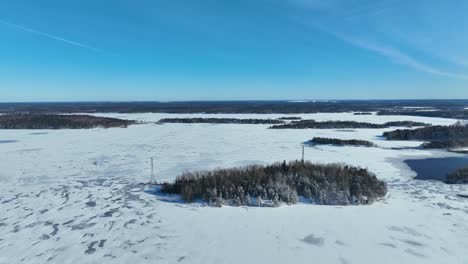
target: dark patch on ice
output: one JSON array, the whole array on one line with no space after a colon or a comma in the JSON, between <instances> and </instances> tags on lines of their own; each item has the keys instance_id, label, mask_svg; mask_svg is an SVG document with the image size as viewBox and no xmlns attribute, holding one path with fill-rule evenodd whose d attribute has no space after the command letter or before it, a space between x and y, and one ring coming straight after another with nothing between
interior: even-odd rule
<instances>
[{"instance_id":1,"label":"dark patch on ice","mask_svg":"<svg viewBox=\"0 0 468 264\"><path fill-rule=\"evenodd\" d=\"M62 224L63 225L67 225L72 223L76 220L74 219L67 221Z\"/></svg>"},{"instance_id":2,"label":"dark patch on ice","mask_svg":"<svg viewBox=\"0 0 468 264\"><path fill-rule=\"evenodd\" d=\"M8 200L3 201L2 204L8 203L12 201L16 200L20 197L22 193L17 193L19 194L15 194L15 197Z\"/></svg>"},{"instance_id":3,"label":"dark patch on ice","mask_svg":"<svg viewBox=\"0 0 468 264\"><path fill-rule=\"evenodd\" d=\"M128 225L136 223L136 219L132 219L128 221L124 224L124 226L126 229Z\"/></svg>"},{"instance_id":4,"label":"dark patch on ice","mask_svg":"<svg viewBox=\"0 0 468 264\"><path fill-rule=\"evenodd\" d=\"M23 149L17 151L19 152L33 152L42 150L42 148L33 148L31 149Z\"/></svg>"},{"instance_id":5,"label":"dark patch on ice","mask_svg":"<svg viewBox=\"0 0 468 264\"><path fill-rule=\"evenodd\" d=\"M320 237L316 237L314 234L310 234L302 239L302 241L308 244L314 245L317 246L323 246L325 241L324 238Z\"/></svg>"},{"instance_id":6,"label":"dark patch on ice","mask_svg":"<svg viewBox=\"0 0 468 264\"><path fill-rule=\"evenodd\" d=\"M120 210L117 208L113 208L115 209L112 209L106 212L101 216L104 217L112 217L114 213L115 213Z\"/></svg>"},{"instance_id":7,"label":"dark patch on ice","mask_svg":"<svg viewBox=\"0 0 468 264\"><path fill-rule=\"evenodd\" d=\"M387 228L391 231L398 232L399 232L407 234L418 237L420 237L424 235L415 230L409 227L401 226L403 227L395 226L391 226Z\"/></svg>"},{"instance_id":8,"label":"dark patch on ice","mask_svg":"<svg viewBox=\"0 0 468 264\"><path fill-rule=\"evenodd\" d=\"M54 236L58 233L59 229L59 227L58 229L59 224L53 224L52 228L53 226L53 232L49 235Z\"/></svg>"},{"instance_id":9,"label":"dark patch on ice","mask_svg":"<svg viewBox=\"0 0 468 264\"><path fill-rule=\"evenodd\" d=\"M394 248L398 248L397 247L395 244L391 243L380 243L378 244L386 247Z\"/></svg>"},{"instance_id":10,"label":"dark patch on ice","mask_svg":"<svg viewBox=\"0 0 468 264\"><path fill-rule=\"evenodd\" d=\"M109 225L108 231L111 231L115 223L115 221L110 221L110 227Z\"/></svg>"},{"instance_id":11,"label":"dark patch on ice","mask_svg":"<svg viewBox=\"0 0 468 264\"><path fill-rule=\"evenodd\" d=\"M30 135L41 135L50 134L47 132L33 132L35 133L30 133Z\"/></svg>"},{"instance_id":12,"label":"dark patch on ice","mask_svg":"<svg viewBox=\"0 0 468 264\"><path fill-rule=\"evenodd\" d=\"M107 240L105 239L101 240L100 239L98 246L98 247L103 248L105 243Z\"/></svg>"},{"instance_id":13,"label":"dark patch on ice","mask_svg":"<svg viewBox=\"0 0 468 264\"><path fill-rule=\"evenodd\" d=\"M16 225L13 230L12 232L16 233L20 231L20 229L21 229L19 225Z\"/></svg>"},{"instance_id":14,"label":"dark patch on ice","mask_svg":"<svg viewBox=\"0 0 468 264\"><path fill-rule=\"evenodd\" d=\"M97 224L93 222L91 223L82 223L75 225L74 225L70 228L73 230L81 230L89 228L94 226L95 225Z\"/></svg>"},{"instance_id":15,"label":"dark patch on ice","mask_svg":"<svg viewBox=\"0 0 468 264\"><path fill-rule=\"evenodd\" d=\"M183 257L178 257L180 258L176 261L179 262L180 262L186 258L186 256L181 256Z\"/></svg>"},{"instance_id":16,"label":"dark patch on ice","mask_svg":"<svg viewBox=\"0 0 468 264\"><path fill-rule=\"evenodd\" d=\"M342 242L344 241L337 240L334 242L338 245L342 246L346 246L346 243Z\"/></svg>"},{"instance_id":17,"label":"dark patch on ice","mask_svg":"<svg viewBox=\"0 0 468 264\"><path fill-rule=\"evenodd\" d=\"M26 225L25 228L32 228L42 223L43 222L38 221L40 222L36 222Z\"/></svg>"},{"instance_id":18,"label":"dark patch on ice","mask_svg":"<svg viewBox=\"0 0 468 264\"><path fill-rule=\"evenodd\" d=\"M411 249L406 249L405 252L412 255L419 257L424 257L422 258L426 257L426 256Z\"/></svg>"},{"instance_id":19,"label":"dark patch on ice","mask_svg":"<svg viewBox=\"0 0 468 264\"><path fill-rule=\"evenodd\" d=\"M439 202L434 205L436 205L443 209L452 210L459 210L459 208L454 207L447 204L445 203Z\"/></svg>"},{"instance_id":20,"label":"dark patch on ice","mask_svg":"<svg viewBox=\"0 0 468 264\"><path fill-rule=\"evenodd\" d=\"M96 249L94 247L98 242L99 241L95 241L91 242L89 245L88 243L88 248L86 249L84 253L87 254L92 254L96 252Z\"/></svg>"},{"instance_id":21,"label":"dark patch on ice","mask_svg":"<svg viewBox=\"0 0 468 264\"><path fill-rule=\"evenodd\" d=\"M45 209L38 211L41 213L39 214L43 214L47 212L48 210L49 209Z\"/></svg>"},{"instance_id":22,"label":"dark patch on ice","mask_svg":"<svg viewBox=\"0 0 468 264\"><path fill-rule=\"evenodd\" d=\"M88 207L95 207L96 206L96 202L94 201L89 201L85 203Z\"/></svg>"},{"instance_id":23,"label":"dark patch on ice","mask_svg":"<svg viewBox=\"0 0 468 264\"><path fill-rule=\"evenodd\" d=\"M403 242L411 246L417 247L421 247L425 246L425 244L415 241L409 240L400 240Z\"/></svg>"},{"instance_id":24,"label":"dark patch on ice","mask_svg":"<svg viewBox=\"0 0 468 264\"><path fill-rule=\"evenodd\" d=\"M23 217L26 218L34 214L34 212L33 214L32 212L28 214Z\"/></svg>"},{"instance_id":25,"label":"dark patch on ice","mask_svg":"<svg viewBox=\"0 0 468 264\"><path fill-rule=\"evenodd\" d=\"M0 140L0 144L4 144L11 143L20 142L17 140Z\"/></svg>"},{"instance_id":26,"label":"dark patch on ice","mask_svg":"<svg viewBox=\"0 0 468 264\"><path fill-rule=\"evenodd\" d=\"M47 240L51 237L49 235L45 234L44 234L39 238L42 240Z\"/></svg>"}]
</instances>

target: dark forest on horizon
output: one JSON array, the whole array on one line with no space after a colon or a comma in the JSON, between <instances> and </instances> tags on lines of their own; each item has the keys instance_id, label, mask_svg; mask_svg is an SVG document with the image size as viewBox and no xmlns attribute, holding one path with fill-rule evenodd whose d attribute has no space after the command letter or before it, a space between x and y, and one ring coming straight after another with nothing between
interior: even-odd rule
<instances>
[{"instance_id":1,"label":"dark forest on horizon","mask_svg":"<svg viewBox=\"0 0 468 264\"><path fill-rule=\"evenodd\" d=\"M280 114L313 113L350 112L376 112L380 115L405 115L435 117L443 117L463 119L468 119L468 110L464 109L468 106L468 100L340 100L336 101L308 101L304 102L282 101L200 101L168 102L59 102L0 103L0 113L24 112L43 113L91 113L104 112L127 113L237 113L246 113L269 114L276 113ZM430 109L431 111L424 110Z\"/></svg>"}]
</instances>

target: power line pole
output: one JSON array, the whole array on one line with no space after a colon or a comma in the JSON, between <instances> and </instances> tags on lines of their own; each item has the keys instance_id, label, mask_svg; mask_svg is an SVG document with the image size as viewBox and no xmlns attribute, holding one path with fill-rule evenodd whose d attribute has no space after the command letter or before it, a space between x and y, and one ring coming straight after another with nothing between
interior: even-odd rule
<instances>
[{"instance_id":1,"label":"power line pole","mask_svg":"<svg viewBox=\"0 0 468 264\"><path fill-rule=\"evenodd\" d=\"M304 165L304 144L302 144L302 162Z\"/></svg>"},{"instance_id":2,"label":"power line pole","mask_svg":"<svg viewBox=\"0 0 468 264\"><path fill-rule=\"evenodd\" d=\"M155 183L154 174L154 160L152 156L151 158L151 175L150 184L154 184Z\"/></svg>"}]
</instances>

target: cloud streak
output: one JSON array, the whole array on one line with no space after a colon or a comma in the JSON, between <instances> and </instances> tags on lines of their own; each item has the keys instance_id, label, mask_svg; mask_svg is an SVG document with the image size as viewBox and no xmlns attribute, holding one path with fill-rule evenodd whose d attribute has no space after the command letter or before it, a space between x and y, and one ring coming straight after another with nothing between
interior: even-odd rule
<instances>
[{"instance_id":1,"label":"cloud streak","mask_svg":"<svg viewBox=\"0 0 468 264\"><path fill-rule=\"evenodd\" d=\"M78 47L90 50L94 52L100 53L104 53L105 52L99 49L88 45L73 41L53 35L40 31L30 28L26 27L3 20L0 20L0 24L3 24L17 29L37 35L41 36L58 41L77 47Z\"/></svg>"},{"instance_id":2,"label":"cloud streak","mask_svg":"<svg viewBox=\"0 0 468 264\"><path fill-rule=\"evenodd\" d=\"M303 16L296 17L294 20L301 24L323 32L332 36L353 46L375 53L387 58L396 63L407 66L419 71L434 75L460 79L468 80L468 74L445 70L421 61L413 56L392 45L376 41L370 40L362 35L370 35L370 39L376 39L371 37L375 31L369 30L368 20L372 17L372 26L377 27L375 21L379 16L388 12L397 10L402 2L401 0L391 0L366 4L355 1L345 1L335 0L324 7L322 3L327 1L313 0L309 1L305 0L289 0L289 4L305 7L312 9L306 17L312 17L308 19ZM456 60L442 57L443 60L448 61L457 65L467 67L468 63L460 59ZM316 12L320 8L325 8L325 11ZM428 54L429 56L438 57L434 54ZM391 35L387 31L383 34ZM381 27L377 31L382 31Z\"/></svg>"},{"instance_id":3,"label":"cloud streak","mask_svg":"<svg viewBox=\"0 0 468 264\"><path fill-rule=\"evenodd\" d=\"M425 64L393 47L384 45L380 43L376 43L344 35L339 33L324 29L323 27L320 27L321 30L338 38L354 46L374 52L388 58L397 63L409 66L417 70L431 74L453 78L456 78L468 80L468 75L445 71L439 69L429 65Z\"/></svg>"}]
</instances>

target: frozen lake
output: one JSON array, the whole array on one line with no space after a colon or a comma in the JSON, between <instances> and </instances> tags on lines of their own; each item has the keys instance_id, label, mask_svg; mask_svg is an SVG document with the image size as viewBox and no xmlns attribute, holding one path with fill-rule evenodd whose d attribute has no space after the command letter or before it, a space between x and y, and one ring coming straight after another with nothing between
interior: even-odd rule
<instances>
[{"instance_id":1,"label":"frozen lake","mask_svg":"<svg viewBox=\"0 0 468 264\"><path fill-rule=\"evenodd\" d=\"M462 156L454 153L413 149L422 142L385 141L380 137L384 131L395 129L370 129L336 130L331 129L269 130L268 125L192 124L144 124L121 128L80 130L0 130L0 138L18 141L0 145L0 263L278 263L360 263L456 263L468 263L468 240L468 200L456 195L468 191L468 186L449 186L439 182L411 180L416 175L402 160ZM345 207L306 205L282 206L278 208L254 208L234 207L212 208L171 202L145 191L150 175L150 157L154 156L157 181L171 181L185 171L268 163L301 158L301 143L314 137L330 137L369 140L379 146L374 148L321 146L307 147L305 151L306 160L325 163L346 163L367 168L389 184L389 192L386 198L369 206L351 206ZM433 118L397 116L354 115L350 113L298 115L305 119L328 120L349 120L377 123L402 120L410 120L444 125L453 124L456 120ZM193 115L157 114L104 114L97 115L154 122L167 117L278 118L286 115Z\"/></svg>"}]
</instances>

